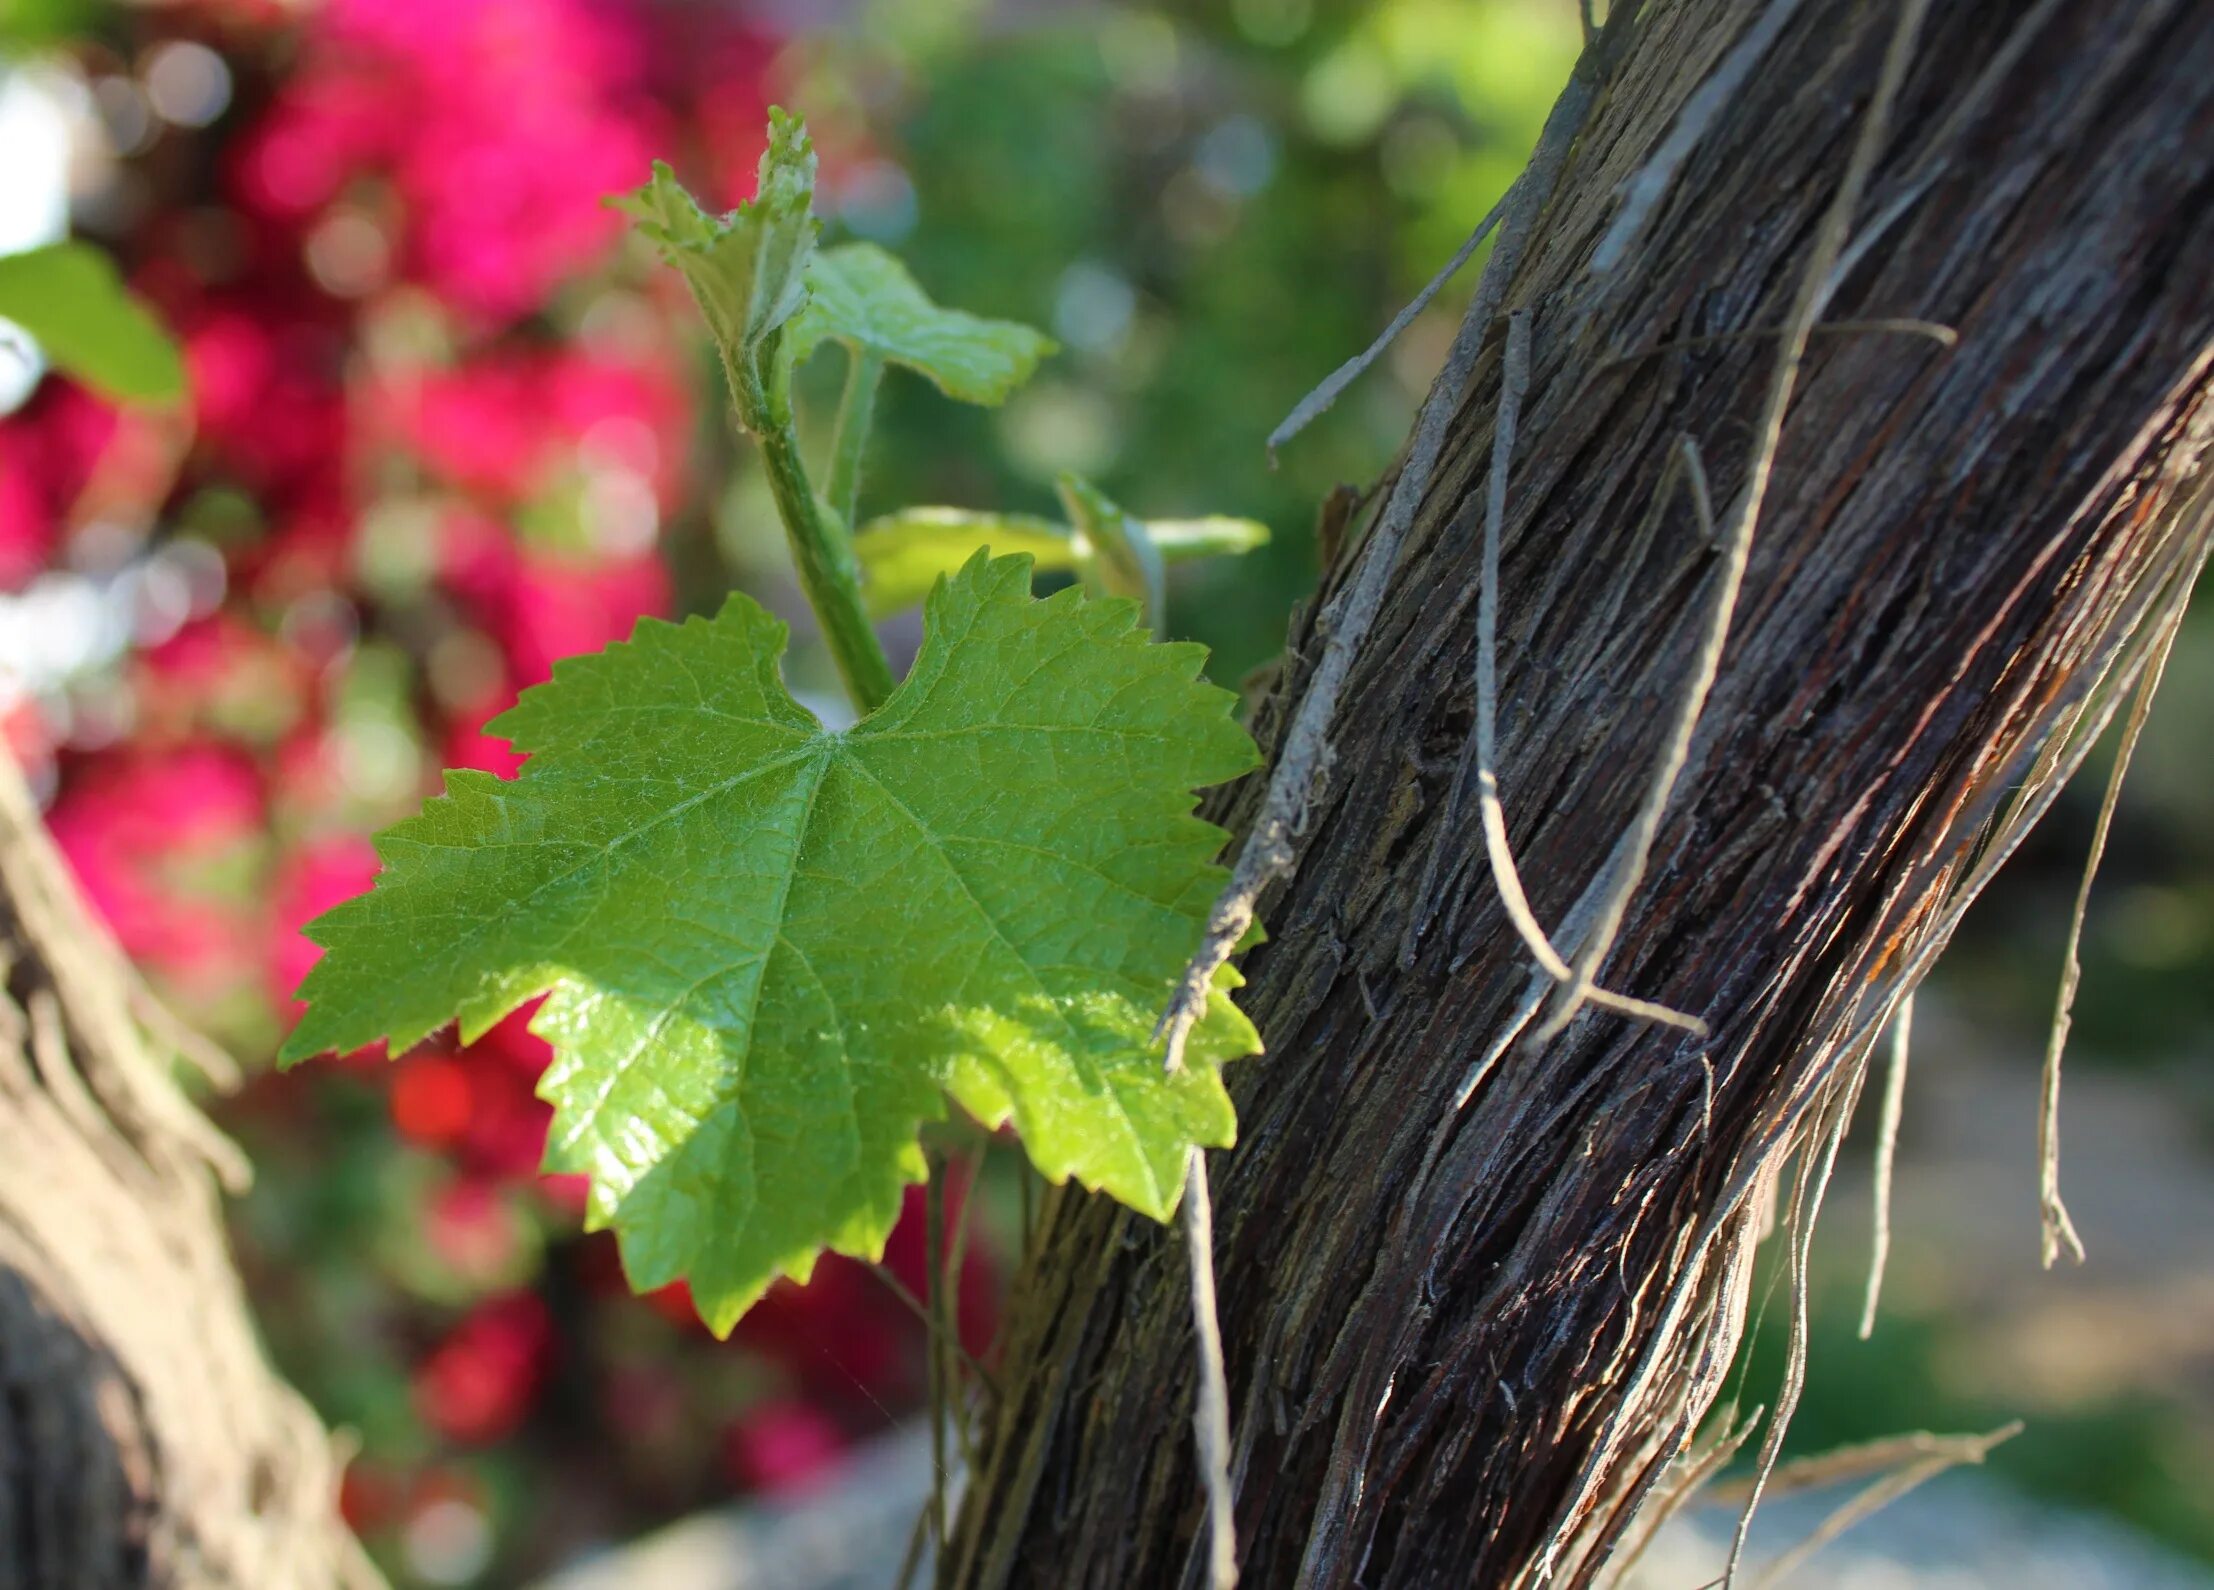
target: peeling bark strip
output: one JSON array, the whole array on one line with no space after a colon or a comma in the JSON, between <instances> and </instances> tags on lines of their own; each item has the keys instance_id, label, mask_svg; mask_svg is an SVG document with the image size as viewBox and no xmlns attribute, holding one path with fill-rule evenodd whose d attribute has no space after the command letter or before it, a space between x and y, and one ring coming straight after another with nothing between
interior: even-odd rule
<instances>
[{"instance_id":1,"label":"peeling bark strip","mask_svg":"<svg viewBox=\"0 0 2214 1590\"><path fill-rule=\"evenodd\" d=\"M167 1049L182 1040L148 1002L111 943L92 925L12 763L0 752L0 1301L0 1590L134 1590L152 1586L244 1590L369 1590L383 1583L336 1514L338 1463L322 1424L262 1358L226 1246L215 1181L238 1185L246 1166L169 1079Z\"/></svg>"},{"instance_id":2,"label":"peeling bark strip","mask_svg":"<svg viewBox=\"0 0 2214 1590\"><path fill-rule=\"evenodd\" d=\"M1465 817L1442 835L1438 911L1405 972L1398 954L1469 720L1480 531L1503 338L1494 324L1341 705L1329 781L1314 797L1298 876L1263 905L1272 938L1248 957L1248 999L1271 1053L1234 1071L1244 1142L1213 1163L1242 1569L1256 1586L1504 1586L1602 1583L1608 1555L1712 1402L1738 1338L1762 1191L1835 1120L1883 1027L1978 890L2112 713L2203 557L2214 503L2199 468L2214 434L2214 9L2199 0L1936 0L1824 319L1922 318L1959 329L1957 347L1882 333L1817 335L1801 372L1718 679L1604 975L1609 986L1703 1017L1709 1041L1589 1009L1550 1042L1532 1043L1533 978ZM1499 748L1513 841L1539 919L1586 932L1693 657L1717 564L1680 496L1648 541L1638 527L1679 436L1693 438L1726 521L1744 493L1752 432L1785 317L1874 85L1895 9L1881 0L1803 0L1653 195L1638 177L1765 6L1741 0L1648 0L1609 26L1634 28L1503 304L1532 314L1531 358L1503 530ZM1000 1400L940 1583L964 1587L1196 1584L1205 1540L1187 1430L1193 1377L1182 1260L1174 1238L1101 1202L1054 1194L1016 1291ZM1300 698L1318 645L1301 622L1285 691L1261 715L1266 744ZM1650 206L1612 270L1588 271L1627 194ZM1215 814L1250 822L1258 779Z\"/></svg>"}]
</instances>

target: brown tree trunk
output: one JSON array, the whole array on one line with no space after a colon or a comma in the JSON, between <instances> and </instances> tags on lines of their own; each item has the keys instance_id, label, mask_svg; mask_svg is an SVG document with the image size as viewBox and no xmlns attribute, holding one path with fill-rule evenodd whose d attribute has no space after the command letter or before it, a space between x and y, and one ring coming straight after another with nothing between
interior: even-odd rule
<instances>
[{"instance_id":1,"label":"brown tree trunk","mask_svg":"<svg viewBox=\"0 0 2214 1590\"><path fill-rule=\"evenodd\" d=\"M336 1514L337 1455L314 1413L271 1372L255 1339L223 1235L217 1176L236 1186L245 1164L175 1087L168 1069L176 1048L198 1048L155 1007L83 907L12 763L0 754L0 1275L0 1590L126 1590L155 1586L312 1590L382 1583Z\"/></svg>"},{"instance_id":2,"label":"brown tree trunk","mask_svg":"<svg viewBox=\"0 0 2214 1590\"><path fill-rule=\"evenodd\" d=\"M1310 810L1297 877L1262 903L1272 938L1245 961L1268 1055L1235 1068L1243 1141L1212 1161L1241 1559L1251 1586L1496 1586L1601 1583L1611 1551L1666 1488L1738 1342L1757 1215L1794 1153L1816 1166L1833 1147L1872 1044L1986 874L2072 767L2199 567L2210 519L2200 468L2214 419L2214 5L2196 0L1934 0L1874 167L1827 320L1923 317L1958 329L1958 346L1862 329L1815 336L1795 393L1720 672L1603 982L1704 1018L1708 1039L1588 1009L1553 1041L1534 1042L1532 966L1493 889L1472 804L1446 799L1470 723L1480 529L1502 359L1499 323L1457 404L1443 457L1336 717L1335 760ZM1637 808L1696 652L1721 566L1679 492L1643 547L1638 526L1679 435L1697 444L1723 520L1748 483L1755 423L1788 310L1876 85L1900 0L1807 0L1712 114L1619 264L1595 267L1600 239L1730 50L1779 0L1616 0L1615 60L1504 302L1532 312L1532 369L1508 482L1499 645L1502 794L1536 916L1564 939ZM1176 1236L1096 1200L1056 1195L1017 1283L1002 1388L941 1584L1121 1587L1199 1583L1201 1506L1189 1435L1194 1373L1183 1256ZM1295 622L1283 694L1260 715L1269 744L1328 638ZM1234 827L1253 812L1258 778L1222 804ZM1420 884L1438 846L1436 899Z\"/></svg>"}]
</instances>

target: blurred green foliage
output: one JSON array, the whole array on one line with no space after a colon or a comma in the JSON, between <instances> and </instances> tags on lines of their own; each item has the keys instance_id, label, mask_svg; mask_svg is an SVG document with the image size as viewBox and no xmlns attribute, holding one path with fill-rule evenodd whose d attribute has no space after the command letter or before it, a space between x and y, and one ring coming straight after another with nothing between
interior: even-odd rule
<instances>
[{"instance_id":1,"label":"blurred green foliage","mask_svg":"<svg viewBox=\"0 0 2214 1590\"><path fill-rule=\"evenodd\" d=\"M1579 44L1575 5L1547 0L1389 0L1366 6L1240 0L1176 10L1083 6L1055 22L962 26L945 8L879 4L854 30L805 45L795 98L822 130L846 115L864 181L851 168L844 231L893 242L932 296L1046 327L1064 350L1000 413L964 410L908 383L887 386L862 502L864 514L909 501L1053 514L1055 475L1074 469L1144 518L1230 512L1269 524L1272 544L1246 557L1175 572L1170 627L1215 647L1214 677L1231 682L1278 650L1288 606L1313 585L1312 515L1332 484L1372 479L1395 448L1452 325L1442 309L1413 328L1399 351L1269 468L1261 439L1311 386L1364 345L1453 249L1517 171Z\"/></svg>"},{"instance_id":2,"label":"blurred green foliage","mask_svg":"<svg viewBox=\"0 0 2214 1590\"><path fill-rule=\"evenodd\" d=\"M1964 1391L1947 1365L1974 1347L1976 1323L1923 1314L1889 1312L1870 1341L1857 1338L1859 1276L1819 1276L1813 1288L1809 1379L1783 1448L1785 1460L1914 1431L1975 1434L2022 1416L2027 1429L1992 1452L1985 1467L2021 1490L2074 1508L2104 1511L2179 1549L2214 1560L2214 1496L2208 1495L2186 1421L2176 1408L2143 1395L2065 1408L2026 1408L2021 1400ZM1732 1374L1741 1408L1772 1404L1786 1364L1790 1321L1787 1293L1773 1268L1765 1282L1767 1302Z\"/></svg>"}]
</instances>

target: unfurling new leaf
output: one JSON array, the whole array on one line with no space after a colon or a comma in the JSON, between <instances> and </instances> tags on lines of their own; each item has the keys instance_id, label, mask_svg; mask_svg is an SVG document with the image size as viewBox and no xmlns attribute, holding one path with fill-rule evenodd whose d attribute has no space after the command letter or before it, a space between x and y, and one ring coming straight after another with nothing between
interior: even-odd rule
<instances>
[{"instance_id":1,"label":"unfurling new leaf","mask_svg":"<svg viewBox=\"0 0 2214 1590\"><path fill-rule=\"evenodd\" d=\"M873 244L857 241L818 253L809 276L809 302L793 333L795 362L802 362L825 339L843 342L854 355L905 366L926 376L949 397L995 407L1031 376L1040 360L1055 350L1055 343L1038 331L1016 322L986 319L934 304L897 259Z\"/></svg>"},{"instance_id":2,"label":"unfurling new leaf","mask_svg":"<svg viewBox=\"0 0 2214 1590\"><path fill-rule=\"evenodd\" d=\"M811 212L816 159L802 120L772 108L768 148L761 159L756 197L722 218L709 216L680 184L668 164L657 161L646 186L613 202L638 222L641 231L659 247L666 261L684 275L727 362L742 364L758 352L765 340L798 314L806 302L806 277L821 226Z\"/></svg>"},{"instance_id":3,"label":"unfurling new leaf","mask_svg":"<svg viewBox=\"0 0 2214 1590\"><path fill-rule=\"evenodd\" d=\"M329 951L301 988L309 1004L286 1058L389 1039L402 1048L457 1015L465 1039L550 988L533 1025L557 1050L541 1091L556 1107L547 1168L590 1174L592 1224L616 1228L632 1283L647 1288L686 1275L707 1322L724 1331L779 1273L804 1278L820 1247L875 1257L923 1163L915 1132L950 1096L984 1122L1013 1120L1034 1163L1164 1219L1176 1204L1188 1146L1229 1144L1235 1121L1216 1066L1260 1047L1223 974L1183 1073L1165 1077L1150 1031L1225 876L1211 861L1223 834L1192 815L1193 789L1238 775L1256 759L1225 692L1199 681L1200 647L1148 644L1127 601L1029 597L1030 559L976 556L931 594L919 660L892 698L848 731L827 731L787 694L777 675L785 628L741 595L711 621L643 622L631 642L567 662L493 726L532 758L512 783L469 772L379 842L384 867L374 891L323 916L309 931Z\"/></svg>"},{"instance_id":4,"label":"unfurling new leaf","mask_svg":"<svg viewBox=\"0 0 2214 1590\"><path fill-rule=\"evenodd\" d=\"M939 577L957 569L979 548L1030 555L1041 573L1074 573L1093 591L1114 590L1098 568L1103 556L1097 520L1110 513L1119 517L1122 534L1141 534L1162 563L1173 564L1208 556L1241 555L1268 543L1268 527L1253 520L1230 517L1135 520L1078 477L1064 473L1059 482L1063 502L1075 523L1062 523L1035 516L922 506L893 512L864 524L854 541L870 614L881 617L919 603Z\"/></svg>"}]
</instances>

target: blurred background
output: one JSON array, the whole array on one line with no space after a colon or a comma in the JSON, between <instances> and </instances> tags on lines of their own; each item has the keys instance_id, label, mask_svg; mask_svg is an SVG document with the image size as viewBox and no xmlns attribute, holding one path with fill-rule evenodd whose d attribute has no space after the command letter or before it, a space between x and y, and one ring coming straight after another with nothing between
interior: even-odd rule
<instances>
[{"instance_id":1,"label":"blurred background","mask_svg":"<svg viewBox=\"0 0 2214 1590\"><path fill-rule=\"evenodd\" d=\"M876 426L863 513L919 502L1052 513L1055 472L1081 470L1139 515L1240 514L1274 528L1261 552L1176 570L1169 624L1214 646L1213 676L1232 686L1276 652L1288 606L1313 584L1315 505L1387 463L1459 315L1454 292L1270 471L1260 440L1308 387L1363 344L1450 252L1516 171L1578 47L1576 0L1222 0L1159 8L1077 0L165 0L0 0L0 255L75 236L105 249L182 345L189 396L175 405L120 405L46 368L29 338L0 336L0 725L92 901L165 996L250 1065L247 1088L211 1106L259 1166L235 1233L272 1351L329 1420L358 1436L345 1509L400 1585L514 1585L733 1498L784 1504L827 1486L923 1402L922 1331L880 1276L838 1259L768 1299L725 1344L700 1330L681 1291L630 1299L607 1238L579 1234L579 1188L534 1174L547 1118L531 1091L547 1053L515 1017L475 1046L267 1069L313 949L297 929L373 876L368 835L414 808L443 767L514 768L481 726L560 658L747 589L795 621L794 686L828 687L754 461L733 440L689 301L601 203L664 156L713 203L747 197L772 101L805 113L822 154L825 233L892 247L940 302L1045 327L1063 351L1002 410L965 409L895 375ZM1813 1376L1793 1446L2030 1419L1990 1467L2017 1503L2130 1528L2178 1574L2214 1557L2214 791L2201 747L2214 711L2214 623L2186 628L2093 908L2064 1127L2067 1183L2093 1262L2066 1274L2037 1269L2034 1072L2097 788L2077 790L1977 914L1922 1005L1886 1316L1871 1343L1854 1340L1868 1198L1846 1185L1823 1228ZM957 1217L969 1220L961 1330L987 1353L1020 1199L1011 1154L949 1128ZM1766 1401L1780 1358L1779 1304L1748 1357L1747 1402ZM925 1244L918 1199L885 1264L919 1289Z\"/></svg>"}]
</instances>

